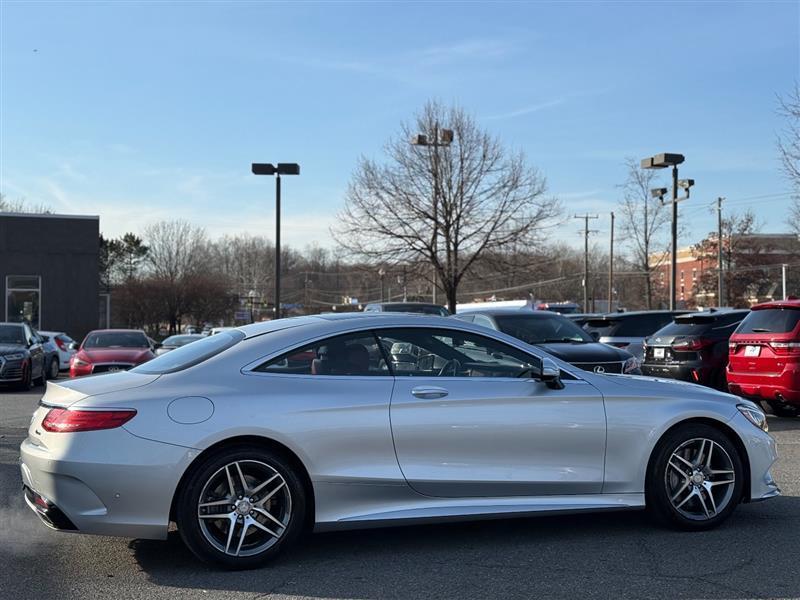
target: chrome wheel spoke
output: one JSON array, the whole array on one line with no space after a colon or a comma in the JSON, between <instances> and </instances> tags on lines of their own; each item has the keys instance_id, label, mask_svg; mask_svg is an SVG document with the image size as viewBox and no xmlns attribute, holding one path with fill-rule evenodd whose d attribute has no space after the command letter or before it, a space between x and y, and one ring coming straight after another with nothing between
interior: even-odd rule
<instances>
[{"instance_id":1,"label":"chrome wheel spoke","mask_svg":"<svg viewBox=\"0 0 800 600\"><path fill-rule=\"evenodd\" d=\"M677 509L681 507L688 502L691 498L696 496L696 490L692 489L688 495L677 505L674 507Z\"/></svg>"},{"instance_id":2,"label":"chrome wheel spoke","mask_svg":"<svg viewBox=\"0 0 800 600\"><path fill-rule=\"evenodd\" d=\"M671 498L671 501L674 503L677 499L690 485L690 481L687 477L686 479L682 485L674 494Z\"/></svg>"},{"instance_id":3,"label":"chrome wheel spoke","mask_svg":"<svg viewBox=\"0 0 800 600\"><path fill-rule=\"evenodd\" d=\"M241 532L238 544L235 555L238 556L240 552L249 527L250 523L249 519L245 519L245 520L241 527Z\"/></svg>"},{"instance_id":4,"label":"chrome wheel spoke","mask_svg":"<svg viewBox=\"0 0 800 600\"><path fill-rule=\"evenodd\" d=\"M230 492L231 497L236 497L236 492L231 474L230 475L229 465L225 465L225 472Z\"/></svg>"},{"instance_id":5,"label":"chrome wheel spoke","mask_svg":"<svg viewBox=\"0 0 800 600\"><path fill-rule=\"evenodd\" d=\"M735 483L735 479L729 479L731 480L717 481L712 481L708 482L709 486L714 487L714 486L723 485L731 485Z\"/></svg>"},{"instance_id":6,"label":"chrome wheel spoke","mask_svg":"<svg viewBox=\"0 0 800 600\"><path fill-rule=\"evenodd\" d=\"M675 464L671 458L668 464L676 470L682 477L686 477L687 475L686 471L686 467L682 467L679 465Z\"/></svg>"},{"instance_id":7,"label":"chrome wheel spoke","mask_svg":"<svg viewBox=\"0 0 800 600\"><path fill-rule=\"evenodd\" d=\"M254 507L254 511L259 514L267 518L280 527L283 528L285 527L283 523L275 517L268 511L262 508L258 507Z\"/></svg>"},{"instance_id":8,"label":"chrome wheel spoke","mask_svg":"<svg viewBox=\"0 0 800 600\"><path fill-rule=\"evenodd\" d=\"M207 502L199 504L199 508L206 508L214 506L228 505L232 505L233 502L231 498L227 498L229 499L224 499L220 500Z\"/></svg>"},{"instance_id":9,"label":"chrome wheel spoke","mask_svg":"<svg viewBox=\"0 0 800 600\"><path fill-rule=\"evenodd\" d=\"M689 461L681 456L676 452L675 454L674 452L670 460L671 462L672 458L676 459L682 462L687 468L691 469L695 466Z\"/></svg>"},{"instance_id":10,"label":"chrome wheel spoke","mask_svg":"<svg viewBox=\"0 0 800 600\"><path fill-rule=\"evenodd\" d=\"M230 553L229 551L232 539L233 539L236 522L236 518L232 513L229 517L229 528L227 537L227 541L225 546L225 550L224 550L226 554Z\"/></svg>"},{"instance_id":11,"label":"chrome wheel spoke","mask_svg":"<svg viewBox=\"0 0 800 600\"><path fill-rule=\"evenodd\" d=\"M257 495L260 491L270 483L281 476L277 473L271 477L263 482L253 489L251 491L251 495L253 496Z\"/></svg>"},{"instance_id":12,"label":"chrome wheel spoke","mask_svg":"<svg viewBox=\"0 0 800 600\"><path fill-rule=\"evenodd\" d=\"M705 501L701 492L698 491L696 494L702 506L705 513L706 517L710 517L710 515Z\"/></svg>"},{"instance_id":13,"label":"chrome wheel spoke","mask_svg":"<svg viewBox=\"0 0 800 600\"><path fill-rule=\"evenodd\" d=\"M259 507L263 507L265 503L269 500L279 491L287 484L282 479L278 486L262 498L255 503L255 506Z\"/></svg>"},{"instance_id":14,"label":"chrome wheel spoke","mask_svg":"<svg viewBox=\"0 0 800 600\"><path fill-rule=\"evenodd\" d=\"M710 475L733 475L735 471L731 470L709 470Z\"/></svg>"},{"instance_id":15,"label":"chrome wheel spoke","mask_svg":"<svg viewBox=\"0 0 800 600\"><path fill-rule=\"evenodd\" d=\"M243 495L248 495L249 488L246 481L245 477L242 471L239 463L237 462L235 465L238 475L242 488Z\"/></svg>"},{"instance_id":16,"label":"chrome wheel spoke","mask_svg":"<svg viewBox=\"0 0 800 600\"><path fill-rule=\"evenodd\" d=\"M718 513L715 500L712 491L710 483L706 482L703 488L708 499L714 514ZM702 499L702 491L700 495ZM705 507L705 502L704 505Z\"/></svg>"},{"instance_id":17,"label":"chrome wheel spoke","mask_svg":"<svg viewBox=\"0 0 800 600\"><path fill-rule=\"evenodd\" d=\"M268 533L272 536L276 538L280 537L280 534L274 532L258 521L253 519L250 523L255 527L264 531Z\"/></svg>"}]
</instances>

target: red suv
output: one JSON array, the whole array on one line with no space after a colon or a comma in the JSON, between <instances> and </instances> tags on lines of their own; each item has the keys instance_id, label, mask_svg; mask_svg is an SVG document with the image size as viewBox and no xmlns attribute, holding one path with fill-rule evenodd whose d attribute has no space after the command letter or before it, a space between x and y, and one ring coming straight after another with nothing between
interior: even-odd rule
<instances>
[{"instance_id":1,"label":"red suv","mask_svg":"<svg viewBox=\"0 0 800 600\"><path fill-rule=\"evenodd\" d=\"M729 389L732 393L758 400L766 400L777 416L800 416L800 301L796 300L770 302L756 305L732 335L729 341L729 361L726 374Z\"/></svg>"}]
</instances>

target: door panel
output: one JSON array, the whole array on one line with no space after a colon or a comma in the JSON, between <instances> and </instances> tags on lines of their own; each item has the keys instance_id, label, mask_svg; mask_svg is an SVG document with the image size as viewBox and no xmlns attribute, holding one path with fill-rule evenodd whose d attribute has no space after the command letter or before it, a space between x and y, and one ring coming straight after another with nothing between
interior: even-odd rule
<instances>
[{"instance_id":1,"label":"door panel","mask_svg":"<svg viewBox=\"0 0 800 600\"><path fill-rule=\"evenodd\" d=\"M486 335L438 328L401 330L384 330L377 332L395 376L390 412L396 453L405 478L418 492L432 496L455 497L599 493L602 489L606 430L604 403L598 390L582 380L566 380L564 389L552 389L532 376L541 371L541 359Z\"/></svg>"},{"instance_id":2,"label":"door panel","mask_svg":"<svg viewBox=\"0 0 800 600\"><path fill-rule=\"evenodd\" d=\"M396 451L402 471L410 485L422 494L445 497L582 494L598 493L602 490L605 447L606 423L602 397L593 386L581 381L566 381L564 390L552 390L539 381L496 378L413 378L397 377L392 397L391 418ZM446 396L427 398L413 392L422 388L446 390Z\"/></svg>"}]
</instances>

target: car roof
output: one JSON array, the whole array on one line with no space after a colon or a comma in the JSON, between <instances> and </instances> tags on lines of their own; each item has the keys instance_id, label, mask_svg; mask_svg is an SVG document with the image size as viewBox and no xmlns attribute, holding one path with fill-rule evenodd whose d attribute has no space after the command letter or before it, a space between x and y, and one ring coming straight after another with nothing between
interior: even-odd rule
<instances>
[{"instance_id":1,"label":"car roof","mask_svg":"<svg viewBox=\"0 0 800 600\"><path fill-rule=\"evenodd\" d=\"M759 310L775 308L779 308L800 309L800 300L775 300L777 301L772 301L758 304L754 305L750 310Z\"/></svg>"},{"instance_id":2,"label":"car roof","mask_svg":"<svg viewBox=\"0 0 800 600\"><path fill-rule=\"evenodd\" d=\"M621 318L625 318L644 315L669 314L677 315L688 314L695 314L699 311L681 310L644 310L640 311L630 311L615 313L608 313L593 317L589 320L595 321L596 320L617 320Z\"/></svg>"},{"instance_id":3,"label":"car roof","mask_svg":"<svg viewBox=\"0 0 800 600\"><path fill-rule=\"evenodd\" d=\"M675 320L687 320L696 317L721 317L731 315L745 315L751 311L748 309L717 309L713 310L707 310L687 313L676 315Z\"/></svg>"},{"instance_id":4,"label":"car roof","mask_svg":"<svg viewBox=\"0 0 800 600\"><path fill-rule=\"evenodd\" d=\"M472 315L479 314L489 316L526 316L536 318L540 318L553 317L553 315L567 317L564 315L560 315L559 313L545 310L531 310L523 308L498 308L492 309L482 309L468 310L458 314L455 316L464 315Z\"/></svg>"},{"instance_id":5,"label":"car roof","mask_svg":"<svg viewBox=\"0 0 800 600\"><path fill-rule=\"evenodd\" d=\"M90 334L95 333L140 333L146 335L144 331L140 329L131 329L113 328L108 329L96 329L89 332Z\"/></svg>"},{"instance_id":6,"label":"car roof","mask_svg":"<svg viewBox=\"0 0 800 600\"><path fill-rule=\"evenodd\" d=\"M22 327L23 325L23 323L19 322L0 322L0 325L10 325Z\"/></svg>"}]
</instances>

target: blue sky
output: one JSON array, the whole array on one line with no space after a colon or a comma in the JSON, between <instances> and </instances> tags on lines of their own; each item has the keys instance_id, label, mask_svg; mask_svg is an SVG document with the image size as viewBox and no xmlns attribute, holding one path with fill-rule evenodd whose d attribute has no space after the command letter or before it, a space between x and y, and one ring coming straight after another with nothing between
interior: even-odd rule
<instances>
[{"instance_id":1,"label":"blue sky","mask_svg":"<svg viewBox=\"0 0 800 600\"><path fill-rule=\"evenodd\" d=\"M603 237L625 173L623 159L668 151L686 154L682 175L697 180L690 201L680 205L688 244L715 227L715 216L707 207L719 195L729 198L728 211L753 207L767 231L784 231L789 189L779 170L774 140L783 123L776 112L776 93L786 93L800 77L800 2L456 3L136 3L4 2L0 3L0 191L12 199L48 204L58 212L100 214L103 232L115 236L159 219L181 217L206 228L212 236L242 232L272 235L275 213L272 181L250 175L250 162L300 162L303 175L284 181L284 240L295 246L331 243L328 233L359 155L379 157L385 140L430 97L459 103L513 148L521 148L548 179L550 193L563 201L566 215L588 211L605 215L595 224ZM556 236L578 244L577 222L570 219Z\"/></svg>"}]
</instances>

